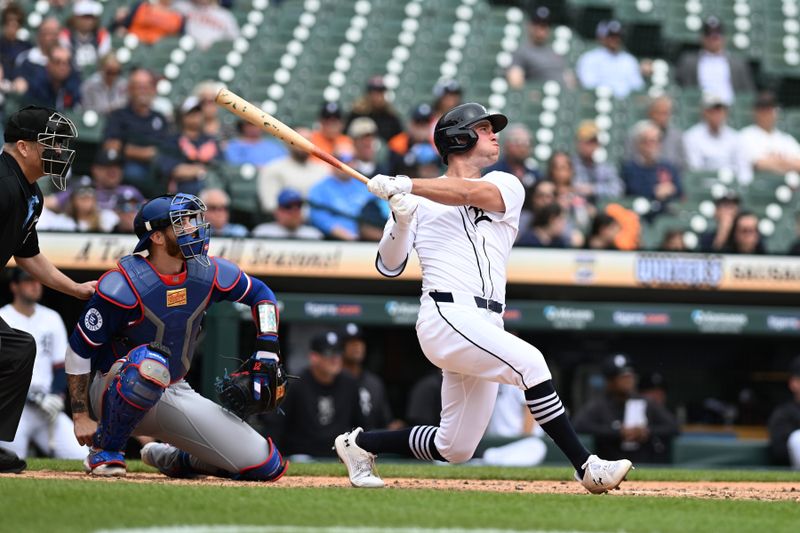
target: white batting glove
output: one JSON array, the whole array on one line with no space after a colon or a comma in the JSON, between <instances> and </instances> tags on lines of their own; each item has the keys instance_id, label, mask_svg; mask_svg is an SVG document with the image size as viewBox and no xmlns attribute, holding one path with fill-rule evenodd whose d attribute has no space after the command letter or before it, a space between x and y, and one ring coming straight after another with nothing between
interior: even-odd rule
<instances>
[{"instance_id":1,"label":"white batting glove","mask_svg":"<svg viewBox=\"0 0 800 533\"><path fill-rule=\"evenodd\" d=\"M396 224L403 226L406 226L410 224L418 207L418 201L416 197L412 195L404 193L399 193L392 196L389 201L391 210L394 214Z\"/></svg>"},{"instance_id":2,"label":"white batting glove","mask_svg":"<svg viewBox=\"0 0 800 533\"><path fill-rule=\"evenodd\" d=\"M405 193L411 193L412 183L410 178L406 176L391 176L379 174L369 180L367 185L370 192L383 199L388 199L396 194Z\"/></svg>"},{"instance_id":3,"label":"white batting glove","mask_svg":"<svg viewBox=\"0 0 800 533\"><path fill-rule=\"evenodd\" d=\"M60 395L41 392L36 392L29 395L28 399L38 407L43 413L49 422L53 422L63 410L64 406L64 400Z\"/></svg>"}]
</instances>

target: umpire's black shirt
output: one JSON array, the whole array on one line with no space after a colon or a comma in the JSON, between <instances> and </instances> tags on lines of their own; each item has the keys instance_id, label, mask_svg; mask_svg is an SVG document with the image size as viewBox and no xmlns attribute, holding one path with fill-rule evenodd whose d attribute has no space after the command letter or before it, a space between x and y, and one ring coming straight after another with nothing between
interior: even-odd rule
<instances>
[{"instance_id":1,"label":"umpire's black shirt","mask_svg":"<svg viewBox=\"0 0 800 533\"><path fill-rule=\"evenodd\" d=\"M0 154L0 268L4 267L12 256L33 257L39 253L38 237L35 226L43 207L43 195L37 184L30 184L27 180L15 159L10 155L4 152Z\"/></svg>"}]
</instances>

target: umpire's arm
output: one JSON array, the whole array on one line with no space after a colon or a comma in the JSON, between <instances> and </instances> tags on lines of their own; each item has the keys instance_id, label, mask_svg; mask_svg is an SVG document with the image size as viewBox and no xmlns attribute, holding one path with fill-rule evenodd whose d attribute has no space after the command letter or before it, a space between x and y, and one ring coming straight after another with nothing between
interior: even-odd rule
<instances>
[{"instance_id":1,"label":"umpire's arm","mask_svg":"<svg viewBox=\"0 0 800 533\"><path fill-rule=\"evenodd\" d=\"M55 267L46 256L40 253L30 257L15 256L15 260L18 265L36 279L46 286L77 298L85 300L91 297L95 291L96 281L92 281L81 283L75 282Z\"/></svg>"}]
</instances>

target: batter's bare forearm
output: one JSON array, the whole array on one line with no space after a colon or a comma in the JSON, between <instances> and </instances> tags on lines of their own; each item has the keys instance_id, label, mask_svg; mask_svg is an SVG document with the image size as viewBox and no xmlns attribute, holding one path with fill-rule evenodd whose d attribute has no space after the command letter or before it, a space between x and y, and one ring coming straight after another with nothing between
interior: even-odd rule
<instances>
[{"instance_id":1,"label":"batter's bare forearm","mask_svg":"<svg viewBox=\"0 0 800 533\"><path fill-rule=\"evenodd\" d=\"M495 212L505 212L505 204L498 188L493 184L477 180L468 180L448 177L432 180L412 180L412 188L411 193L445 205L458 206L472 206Z\"/></svg>"},{"instance_id":2,"label":"batter's bare forearm","mask_svg":"<svg viewBox=\"0 0 800 533\"><path fill-rule=\"evenodd\" d=\"M88 388L90 379L90 374L68 374L67 377L68 388L70 396L71 406L73 417L82 413L88 415L89 405Z\"/></svg>"}]
</instances>

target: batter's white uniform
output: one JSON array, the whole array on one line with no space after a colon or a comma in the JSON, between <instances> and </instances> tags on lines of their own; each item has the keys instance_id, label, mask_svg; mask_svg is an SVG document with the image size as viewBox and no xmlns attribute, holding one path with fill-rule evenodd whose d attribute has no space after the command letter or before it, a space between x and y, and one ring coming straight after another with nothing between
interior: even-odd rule
<instances>
[{"instance_id":1,"label":"batter's white uniform","mask_svg":"<svg viewBox=\"0 0 800 533\"><path fill-rule=\"evenodd\" d=\"M499 383L507 383L524 390L550 379L551 374L539 350L503 329L502 312L505 300L507 260L518 231L519 218L526 193L515 175L494 171L481 178L495 185L502 195L506 209L504 213L486 211L468 206L448 206L420 197L416 213L408 228L409 240L393 238L394 220L391 216L384 231L377 268L386 276L398 276L405 265L387 265L383 263L384 252L398 251L396 247L412 245L418 255L422 272L421 306L416 328L421 348L428 359L443 371L441 423L434 442L440 454L450 462L462 462L470 459L484 433L493 411ZM497 312L478 306L493 307ZM476 296L485 301L476 302Z\"/></svg>"},{"instance_id":2,"label":"batter's white uniform","mask_svg":"<svg viewBox=\"0 0 800 533\"><path fill-rule=\"evenodd\" d=\"M67 343L66 329L60 315L51 309L36 303L33 314L29 317L19 312L9 303L0 309L0 316L13 328L28 332L34 337L36 344L36 353L30 390L51 393L54 367L64 366ZM34 442L41 451L56 458L83 459L88 452L88 448L81 446L74 435L73 422L64 412L60 413L52 423L41 409L27 402L25 407L13 442L0 442L1 446L14 452L21 458L27 457L30 443Z\"/></svg>"}]
</instances>

